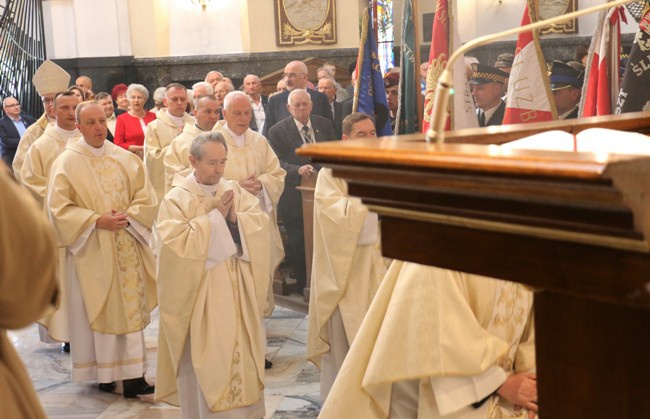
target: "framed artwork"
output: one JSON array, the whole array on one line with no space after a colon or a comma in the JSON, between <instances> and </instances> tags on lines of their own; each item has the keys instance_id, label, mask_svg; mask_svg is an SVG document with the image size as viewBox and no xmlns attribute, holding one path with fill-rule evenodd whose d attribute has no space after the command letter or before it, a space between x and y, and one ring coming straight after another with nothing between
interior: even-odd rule
<instances>
[{"instance_id":1,"label":"framed artwork","mask_svg":"<svg viewBox=\"0 0 650 419\"><path fill-rule=\"evenodd\" d=\"M309 43L323 45L337 43L336 30L336 19L335 0L274 0L275 21L276 29L276 46L295 46Z\"/></svg>"},{"instance_id":2,"label":"framed artwork","mask_svg":"<svg viewBox=\"0 0 650 419\"><path fill-rule=\"evenodd\" d=\"M535 11L537 20L541 20L554 17L568 13L573 12L577 10L577 0L535 0ZM553 34L576 34L578 31L578 19L571 19L571 20L561 23L548 26L540 29L540 35Z\"/></svg>"}]
</instances>

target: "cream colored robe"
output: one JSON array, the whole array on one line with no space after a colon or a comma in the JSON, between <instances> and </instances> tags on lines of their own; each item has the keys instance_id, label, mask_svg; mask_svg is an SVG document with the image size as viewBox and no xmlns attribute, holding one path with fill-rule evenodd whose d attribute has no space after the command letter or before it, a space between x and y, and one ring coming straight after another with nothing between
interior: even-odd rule
<instances>
[{"instance_id":1,"label":"cream colored robe","mask_svg":"<svg viewBox=\"0 0 650 419\"><path fill-rule=\"evenodd\" d=\"M148 181L144 165L136 155L105 141L105 153L100 158L94 155L78 141L71 141L52 166L47 195L47 207L61 246L70 247L83 235L89 234L82 251L69 253L81 285L84 302L91 329L100 333L120 335L143 330L150 321L150 313L157 305L154 258L149 247L143 245L125 229L111 231L93 227L102 214L115 210L126 212L129 217L143 226L152 225L156 209L155 195Z\"/></svg>"},{"instance_id":2,"label":"cream colored robe","mask_svg":"<svg viewBox=\"0 0 650 419\"><path fill-rule=\"evenodd\" d=\"M243 190L234 182L222 179L216 191L217 198L230 188L236 192L234 202L243 250L216 264L210 263L218 249L209 249L214 241L215 225L205 206L212 197L206 197L192 174L186 177L176 176L173 189L163 199L156 224L156 233L160 314L158 358L155 398L178 406L177 371L188 333L191 337L192 358L198 380L209 408L213 411L225 411L251 405L263 398L265 344L261 320L267 289L269 246L269 216L259 208L258 200Z\"/></svg>"},{"instance_id":3,"label":"cream colored robe","mask_svg":"<svg viewBox=\"0 0 650 419\"><path fill-rule=\"evenodd\" d=\"M23 184L32 194L40 205L43 206L44 202L48 179L51 167L55 159L62 153L66 146L69 139L61 135L54 125L50 125L45 130L42 136L35 141L29 149L26 154L22 165L20 178ZM81 138L81 134L77 130L77 135L70 138L74 140Z\"/></svg>"},{"instance_id":4,"label":"cream colored robe","mask_svg":"<svg viewBox=\"0 0 650 419\"><path fill-rule=\"evenodd\" d=\"M26 191L20 189L4 169L0 169L0 408L2 417L39 419L47 417L41 406L29 376L6 333L6 329L17 329L26 327L43 313L45 309L55 303L57 292L56 269L56 244L49 225L42 213Z\"/></svg>"},{"instance_id":5,"label":"cream colored robe","mask_svg":"<svg viewBox=\"0 0 650 419\"><path fill-rule=\"evenodd\" d=\"M245 142L243 147L237 144L228 130L220 123L216 123L214 130L222 133L228 145L228 159L224 172L224 178L239 182L254 173L263 185L263 190L258 197L263 210L268 213L271 221L270 230L271 250L269 286L267 297L267 304L264 314L268 316L272 314L274 308L273 277L275 271L283 260L285 255L284 249L277 221L277 205L284 189L284 180L286 176L286 172L280 165L278 158L265 137L249 128L244 134Z\"/></svg>"},{"instance_id":6,"label":"cream colored robe","mask_svg":"<svg viewBox=\"0 0 650 419\"><path fill-rule=\"evenodd\" d=\"M36 140L42 136L48 125L54 124L49 122L45 113L33 124L27 128L20 140L12 165L15 177L19 182L21 181L20 174L27 151Z\"/></svg>"},{"instance_id":7,"label":"cream colored robe","mask_svg":"<svg viewBox=\"0 0 650 419\"><path fill-rule=\"evenodd\" d=\"M347 192L347 184L344 180L333 177L331 169L324 168L319 171L314 194L314 255L312 263L312 278L309 309L309 323L307 347L307 358L320 368L322 355L330 350L331 337L329 336L327 324L335 310L339 307L348 342L352 343L371 302L386 271L386 265L381 253L377 216L369 212L359 198L350 197ZM363 229L366 236L370 233L374 237L361 237Z\"/></svg>"},{"instance_id":8,"label":"cream colored robe","mask_svg":"<svg viewBox=\"0 0 650 419\"><path fill-rule=\"evenodd\" d=\"M43 134L27 150L21 170L21 177L23 185L31 192L41 207L44 205L46 190L51 167L55 159L64 151L69 139L61 135L54 125L48 125ZM54 341L69 342L69 330L67 316L67 302L65 290L65 281L59 280L59 286L61 293L60 301L56 310L48 310L43 318L37 322L47 329L47 336ZM59 278L63 279L65 275L65 248L61 247L59 251ZM47 343L52 343L45 334L41 333L41 339ZM72 141L79 139L81 135L77 130L77 136L72 137ZM41 328L40 332L45 332Z\"/></svg>"},{"instance_id":9,"label":"cream colored robe","mask_svg":"<svg viewBox=\"0 0 650 419\"><path fill-rule=\"evenodd\" d=\"M321 412L320 418L387 418L391 408L391 393L394 383L411 380L419 380L418 418L463 418L476 413L470 405L489 395L501 385L507 374L535 370L534 336L532 317L532 293L519 284L394 260L381 285ZM497 396L493 396L483 405L482 418L527 418L525 410L517 413Z\"/></svg>"},{"instance_id":10,"label":"cream colored robe","mask_svg":"<svg viewBox=\"0 0 650 419\"><path fill-rule=\"evenodd\" d=\"M144 146L144 157L145 165L149 174L151 183L155 191L159 203L165 192L165 169L163 159L173 139L177 137L183 130L183 128L178 128L165 109L157 114L157 119L148 124L145 135ZM185 123L193 125L195 122L193 117L186 113L183 116Z\"/></svg>"},{"instance_id":11,"label":"cream colored robe","mask_svg":"<svg viewBox=\"0 0 650 419\"><path fill-rule=\"evenodd\" d=\"M196 137L205 132L195 125L186 124L182 133L175 138L170 145L164 157L165 183L165 193L169 192L172 187L172 183L176 174L185 177L191 172L191 166L189 162L189 152L192 142Z\"/></svg>"}]
</instances>

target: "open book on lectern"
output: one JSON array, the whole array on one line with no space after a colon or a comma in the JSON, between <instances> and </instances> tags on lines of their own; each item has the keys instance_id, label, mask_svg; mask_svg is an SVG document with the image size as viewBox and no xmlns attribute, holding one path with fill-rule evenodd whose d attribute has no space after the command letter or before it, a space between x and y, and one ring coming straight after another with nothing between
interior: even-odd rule
<instances>
[{"instance_id":1,"label":"open book on lectern","mask_svg":"<svg viewBox=\"0 0 650 419\"><path fill-rule=\"evenodd\" d=\"M615 130L603 128L591 128L582 131L575 135L568 132L557 130L548 131L523 138L501 145L502 149L520 149L577 152L587 152L597 154L606 153L636 155L650 155L650 136L633 132Z\"/></svg>"}]
</instances>

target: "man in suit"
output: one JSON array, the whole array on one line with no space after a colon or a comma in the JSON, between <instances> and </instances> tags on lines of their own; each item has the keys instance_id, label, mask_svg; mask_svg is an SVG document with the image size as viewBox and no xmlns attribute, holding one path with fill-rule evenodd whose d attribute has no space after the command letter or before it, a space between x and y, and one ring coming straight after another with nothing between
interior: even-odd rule
<instances>
[{"instance_id":1,"label":"man in suit","mask_svg":"<svg viewBox=\"0 0 650 419\"><path fill-rule=\"evenodd\" d=\"M478 63L472 63L472 76L469 80L473 98L477 109L479 125L481 127L497 125L501 125L505 111L505 103L502 99L505 81L509 76L509 74L494 67Z\"/></svg>"},{"instance_id":2,"label":"man in suit","mask_svg":"<svg viewBox=\"0 0 650 419\"><path fill-rule=\"evenodd\" d=\"M268 97L261 94L261 82L258 76L253 74L247 74L243 81L244 92L249 96L253 112L253 117L251 121L251 129L259 133L263 131L266 118L266 111L268 104Z\"/></svg>"},{"instance_id":3,"label":"man in suit","mask_svg":"<svg viewBox=\"0 0 650 419\"><path fill-rule=\"evenodd\" d=\"M306 273L305 250L301 193L295 188L301 184L301 179L315 176L319 166L310 164L310 159L296 155L295 150L304 144L309 143L335 140L336 136L331 121L328 119L311 113L313 106L311 94L303 89L293 89L288 96L288 110L290 116L280 121L269 130L267 138L280 161L281 167L286 170L285 187L278 206L278 212L287 232L288 244L285 248L294 265L294 271L299 292L303 290L306 284Z\"/></svg>"},{"instance_id":4,"label":"man in suit","mask_svg":"<svg viewBox=\"0 0 650 419\"><path fill-rule=\"evenodd\" d=\"M266 117L264 127L262 133L267 139L270 128L280 121L290 116L287 106L289 93L295 89L306 89L307 93L311 96L312 110L312 114L324 117L328 119L333 123L333 116L326 96L316 91L307 88L308 81L307 76L308 70L304 62L300 61L292 61L285 66L284 73L284 77L287 86L287 90L272 96L269 100L266 112Z\"/></svg>"},{"instance_id":5,"label":"man in suit","mask_svg":"<svg viewBox=\"0 0 650 419\"><path fill-rule=\"evenodd\" d=\"M11 167L20 139L28 127L36 121L31 115L21 115L21 107L17 100L13 97L6 97L2 103L5 115L0 119L0 153L4 162Z\"/></svg>"},{"instance_id":6,"label":"man in suit","mask_svg":"<svg viewBox=\"0 0 650 419\"><path fill-rule=\"evenodd\" d=\"M343 108L343 104L337 100L337 90L335 78L326 75L320 78L318 82L318 91L326 95L327 96L331 111L334 117L334 127L337 139L341 139L342 135Z\"/></svg>"},{"instance_id":7,"label":"man in suit","mask_svg":"<svg viewBox=\"0 0 650 419\"><path fill-rule=\"evenodd\" d=\"M114 111L114 107L112 98L110 94L106 92L100 92L95 96L95 100L105 112L107 127L107 140L112 143L114 140L114 135L116 123L116 117Z\"/></svg>"}]
</instances>

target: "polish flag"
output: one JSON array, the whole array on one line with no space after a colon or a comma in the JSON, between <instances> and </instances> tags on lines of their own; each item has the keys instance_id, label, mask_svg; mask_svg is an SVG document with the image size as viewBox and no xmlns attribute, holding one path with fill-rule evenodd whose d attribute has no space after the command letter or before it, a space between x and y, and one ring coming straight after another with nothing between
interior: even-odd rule
<instances>
[{"instance_id":1,"label":"polish flag","mask_svg":"<svg viewBox=\"0 0 650 419\"><path fill-rule=\"evenodd\" d=\"M619 7L599 14L599 22L592 40L585 78L587 87L583 91L583 97L580 115L584 117L612 114L613 107L619 90L620 23L621 19L627 23L623 8Z\"/></svg>"},{"instance_id":2,"label":"polish flag","mask_svg":"<svg viewBox=\"0 0 650 419\"><path fill-rule=\"evenodd\" d=\"M519 34L514 60L509 79L505 113L502 124L510 124L548 121L558 118L550 87L549 78L536 31L530 31ZM535 20L529 0L520 26L526 25Z\"/></svg>"}]
</instances>

